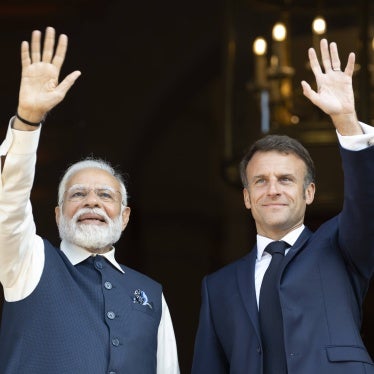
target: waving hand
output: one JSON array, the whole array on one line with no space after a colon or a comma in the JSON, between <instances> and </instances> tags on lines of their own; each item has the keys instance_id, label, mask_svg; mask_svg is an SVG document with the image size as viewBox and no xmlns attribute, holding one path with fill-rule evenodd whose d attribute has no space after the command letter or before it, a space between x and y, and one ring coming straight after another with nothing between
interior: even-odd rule
<instances>
[{"instance_id":1,"label":"waving hand","mask_svg":"<svg viewBox=\"0 0 374 374\"><path fill-rule=\"evenodd\" d=\"M43 47L41 45L41 32L37 30L32 31L31 44L31 49L28 42L23 41L21 45L21 52L22 74L19 94L18 115L22 118L30 122L36 123L40 122L49 111L63 100L67 92L81 74L78 70L73 72L68 75L59 83L59 76L62 65L64 61L68 43L67 35L61 34L58 39L57 45L55 50L55 29L47 26Z\"/></svg>"},{"instance_id":2,"label":"waving hand","mask_svg":"<svg viewBox=\"0 0 374 374\"><path fill-rule=\"evenodd\" d=\"M323 72L314 49L310 48L308 52L310 64L312 70L315 76L317 87L317 91L313 90L307 81L301 81L304 95L314 104L331 117L336 128L342 135L352 135L361 133L361 129L358 123L355 108L354 96L352 83L355 61L355 55L353 52L349 54L348 60L344 71L341 70L341 64L336 43L333 42L329 45L326 39L322 39L320 44L322 61L324 72Z\"/></svg>"}]
</instances>

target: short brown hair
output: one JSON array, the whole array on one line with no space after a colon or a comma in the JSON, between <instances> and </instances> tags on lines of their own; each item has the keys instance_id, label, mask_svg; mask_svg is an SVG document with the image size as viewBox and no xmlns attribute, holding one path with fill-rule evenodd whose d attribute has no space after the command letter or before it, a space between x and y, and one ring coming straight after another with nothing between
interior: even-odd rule
<instances>
[{"instance_id":1,"label":"short brown hair","mask_svg":"<svg viewBox=\"0 0 374 374\"><path fill-rule=\"evenodd\" d=\"M307 149L297 140L286 135L267 135L254 143L244 155L240 163L240 174L242 183L245 188L247 188L248 184L246 169L249 162L256 152L267 152L274 151L286 154L293 154L301 159L305 163L306 169L306 174L304 182L304 189L311 183L315 183L315 170L314 163Z\"/></svg>"}]
</instances>

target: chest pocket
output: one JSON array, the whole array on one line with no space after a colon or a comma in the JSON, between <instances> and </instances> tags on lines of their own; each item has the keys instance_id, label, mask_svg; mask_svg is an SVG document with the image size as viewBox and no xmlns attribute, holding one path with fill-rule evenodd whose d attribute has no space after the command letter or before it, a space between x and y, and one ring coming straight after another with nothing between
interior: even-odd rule
<instances>
[{"instance_id":1,"label":"chest pocket","mask_svg":"<svg viewBox=\"0 0 374 374\"><path fill-rule=\"evenodd\" d=\"M358 346L328 346L326 348L328 360L331 362L360 362L367 363L373 365L373 362L365 348Z\"/></svg>"}]
</instances>

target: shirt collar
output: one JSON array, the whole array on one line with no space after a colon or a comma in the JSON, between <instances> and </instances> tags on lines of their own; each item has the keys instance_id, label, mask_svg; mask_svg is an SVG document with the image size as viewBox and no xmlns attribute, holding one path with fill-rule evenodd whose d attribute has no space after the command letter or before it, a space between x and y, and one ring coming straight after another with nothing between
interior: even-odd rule
<instances>
[{"instance_id":1,"label":"shirt collar","mask_svg":"<svg viewBox=\"0 0 374 374\"><path fill-rule=\"evenodd\" d=\"M282 240L286 242L292 247L306 226L302 225L301 226L295 229L287 234L282 238L279 240ZM257 234L257 260L260 260L267 245L274 240ZM286 250L286 255L288 251L289 250Z\"/></svg>"},{"instance_id":2,"label":"shirt collar","mask_svg":"<svg viewBox=\"0 0 374 374\"><path fill-rule=\"evenodd\" d=\"M61 251L65 254L68 259L74 266L80 263L86 259L91 256L96 256L96 254L93 254L83 248L76 245L65 240L62 240L60 247ZM124 271L119 264L115 259L115 249L114 247L109 251L102 254L97 254L106 258L113 266L121 272L124 273Z\"/></svg>"}]
</instances>

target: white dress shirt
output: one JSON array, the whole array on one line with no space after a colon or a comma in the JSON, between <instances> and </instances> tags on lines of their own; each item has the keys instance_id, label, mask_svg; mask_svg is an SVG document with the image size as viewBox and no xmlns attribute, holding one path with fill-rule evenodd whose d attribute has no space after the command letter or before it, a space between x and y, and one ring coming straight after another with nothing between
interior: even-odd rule
<instances>
[{"instance_id":1,"label":"white dress shirt","mask_svg":"<svg viewBox=\"0 0 374 374\"><path fill-rule=\"evenodd\" d=\"M40 135L41 126L34 131L19 131L11 128L12 118L5 139L0 146L0 156L6 156L6 162L1 167L0 194L0 281L3 286L5 300L9 302L21 300L31 294L38 284L44 267L44 246L42 238L36 234L36 229L33 217L30 199L30 193L33 182L35 171L36 153ZM158 331L157 366L157 374L180 374L176 343L171 317L163 294L162 295L162 313ZM92 255L84 249L66 242L62 241L60 248L74 266ZM103 254L119 271L124 272L115 259L115 247L107 253Z\"/></svg>"},{"instance_id":2,"label":"white dress shirt","mask_svg":"<svg viewBox=\"0 0 374 374\"><path fill-rule=\"evenodd\" d=\"M255 287L256 293L257 305L259 308L259 298L260 290L263 278L266 271L271 261L272 255L264 251L267 245L273 241L273 240L263 236L257 234L257 255L255 267ZM302 225L301 226L292 231L282 238L281 240L287 242L292 247L305 227L306 226ZM286 256L290 249L286 249L285 254Z\"/></svg>"}]
</instances>

